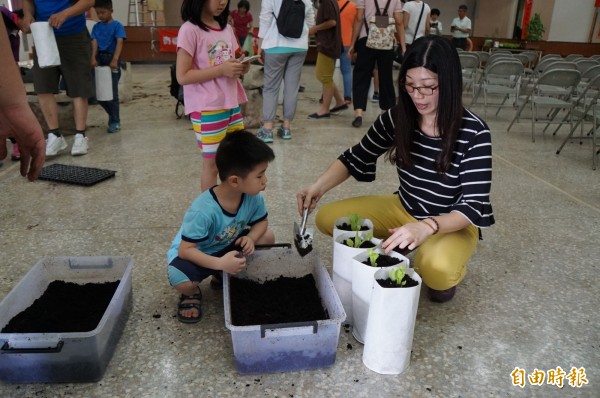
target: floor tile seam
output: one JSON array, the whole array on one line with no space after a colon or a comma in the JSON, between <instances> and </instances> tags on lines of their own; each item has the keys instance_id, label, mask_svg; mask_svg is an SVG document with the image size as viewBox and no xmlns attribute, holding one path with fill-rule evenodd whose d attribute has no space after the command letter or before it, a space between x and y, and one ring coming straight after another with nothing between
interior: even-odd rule
<instances>
[{"instance_id":1,"label":"floor tile seam","mask_svg":"<svg viewBox=\"0 0 600 398\"><path fill-rule=\"evenodd\" d=\"M502 161L508 165L522 172L537 181L549 187L581 205L590 209L600 214L600 208L588 203L583 200L564 190L544 179L521 167L502 156L494 153L493 157Z\"/></svg>"}]
</instances>

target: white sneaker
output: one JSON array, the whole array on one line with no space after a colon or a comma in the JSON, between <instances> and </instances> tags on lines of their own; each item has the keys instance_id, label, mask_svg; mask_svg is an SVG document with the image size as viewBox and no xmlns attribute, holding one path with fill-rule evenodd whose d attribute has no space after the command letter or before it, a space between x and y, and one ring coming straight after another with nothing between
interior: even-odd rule
<instances>
[{"instance_id":1,"label":"white sneaker","mask_svg":"<svg viewBox=\"0 0 600 398\"><path fill-rule=\"evenodd\" d=\"M75 139L72 147L71 154L72 155L74 156L83 155L87 154L88 150L88 138L79 133L75 135Z\"/></svg>"},{"instance_id":2,"label":"white sneaker","mask_svg":"<svg viewBox=\"0 0 600 398\"><path fill-rule=\"evenodd\" d=\"M46 144L46 156L55 156L61 151L67 148L67 144L63 136L57 136L53 133L49 133L48 138Z\"/></svg>"}]
</instances>

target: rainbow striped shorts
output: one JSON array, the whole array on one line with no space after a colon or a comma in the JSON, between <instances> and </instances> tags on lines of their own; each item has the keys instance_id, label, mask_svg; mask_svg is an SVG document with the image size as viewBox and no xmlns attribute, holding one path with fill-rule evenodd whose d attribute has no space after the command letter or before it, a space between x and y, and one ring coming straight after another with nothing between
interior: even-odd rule
<instances>
[{"instance_id":1,"label":"rainbow striped shorts","mask_svg":"<svg viewBox=\"0 0 600 398\"><path fill-rule=\"evenodd\" d=\"M230 109L212 111L193 112L189 115L196 136L196 140L204 158L214 158L219 144L228 133L244 129L243 118L240 107Z\"/></svg>"}]
</instances>

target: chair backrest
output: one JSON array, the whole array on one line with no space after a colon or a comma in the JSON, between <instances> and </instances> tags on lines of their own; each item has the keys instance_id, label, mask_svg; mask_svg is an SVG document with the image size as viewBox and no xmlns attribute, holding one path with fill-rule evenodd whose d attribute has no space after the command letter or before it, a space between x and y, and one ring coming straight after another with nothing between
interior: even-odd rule
<instances>
[{"instance_id":1,"label":"chair backrest","mask_svg":"<svg viewBox=\"0 0 600 398\"><path fill-rule=\"evenodd\" d=\"M582 58L584 58L583 55L579 54L570 54L565 57L566 60L574 60Z\"/></svg>"},{"instance_id":2,"label":"chair backrest","mask_svg":"<svg viewBox=\"0 0 600 398\"><path fill-rule=\"evenodd\" d=\"M589 69L600 64L599 62L593 59L578 59L580 60L575 60L575 63L578 70L583 74Z\"/></svg>"},{"instance_id":3,"label":"chair backrest","mask_svg":"<svg viewBox=\"0 0 600 398\"><path fill-rule=\"evenodd\" d=\"M582 72L582 80L589 80L594 78L595 76L600 75L600 64L597 65L592 67L591 67L584 72Z\"/></svg>"},{"instance_id":4,"label":"chair backrest","mask_svg":"<svg viewBox=\"0 0 600 398\"><path fill-rule=\"evenodd\" d=\"M546 54L541 57L540 62L541 62L547 59L554 58L563 59L561 58L563 57L558 54Z\"/></svg>"},{"instance_id":5,"label":"chair backrest","mask_svg":"<svg viewBox=\"0 0 600 398\"><path fill-rule=\"evenodd\" d=\"M554 69L543 72L536 82L536 86L554 86L558 87L575 89L581 79L581 73L575 69Z\"/></svg>"},{"instance_id":6,"label":"chair backrest","mask_svg":"<svg viewBox=\"0 0 600 398\"><path fill-rule=\"evenodd\" d=\"M477 54L480 60L481 61L479 62L484 64L490 57L490 53L485 51L476 51L475 53Z\"/></svg>"},{"instance_id":7,"label":"chair backrest","mask_svg":"<svg viewBox=\"0 0 600 398\"><path fill-rule=\"evenodd\" d=\"M518 53L520 54L515 54L514 57L518 60L524 65L528 65L531 62L530 59L527 55L523 53Z\"/></svg>"},{"instance_id":8,"label":"chair backrest","mask_svg":"<svg viewBox=\"0 0 600 398\"><path fill-rule=\"evenodd\" d=\"M544 72L555 69L570 69L577 70L577 66L574 62L566 61L557 61L551 63L547 65L543 71Z\"/></svg>"},{"instance_id":9,"label":"chair backrest","mask_svg":"<svg viewBox=\"0 0 600 398\"><path fill-rule=\"evenodd\" d=\"M509 50L499 49L495 50L494 50L492 55L495 54L511 54L513 53Z\"/></svg>"},{"instance_id":10,"label":"chair backrest","mask_svg":"<svg viewBox=\"0 0 600 398\"><path fill-rule=\"evenodd\" d=\"M524 71L524 65L520 61L516 60L499 60L486 68L485 72L485 76L486 80L491 78L504 77L508 77L521 76Z\"/></svg>"},{"instance_id":11,"label":"chair backrest","mask_svg":"<svg viewBox=\"0 0 600 398\"><path fill-rule=\"evenodd\" d=\"M475 54L470 53L466 52L459 52L459 57L462 69L474 69L478 67L479 65L479 57Z\"/></svg>"},{"instance_id":12,"label":"chair backrest","mask_svg":"<svg viewBox=\"0 0 600 398\"><path fill-rule=\"evenodd\" d=\"M600 54L596 54L594 55L593 55L589 58L595 59L600 61Z\"/></svg>"},{"instance_id":13,"label":"chair backrest","mask_svg":"<svg viewBox=\"0 0 600 398\"><path fill-rule=\"evenodd\" d=\"M494 63L499 60L515 60L515 58L513 54L501 53L495 53L491 54L486 63L488 66Z\"/></svg>"}]
</instances>

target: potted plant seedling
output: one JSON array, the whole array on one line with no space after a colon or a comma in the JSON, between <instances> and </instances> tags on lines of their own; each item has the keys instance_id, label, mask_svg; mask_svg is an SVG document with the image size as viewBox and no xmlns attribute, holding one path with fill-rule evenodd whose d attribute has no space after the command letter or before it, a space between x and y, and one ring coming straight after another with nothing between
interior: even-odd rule
<instances>
[{"instance_id":1,"label":"potted plant seedling","mask_svg":"<svg viewBox=\"0 0 600 398\"><path fill-rule=\"evenodd\" d=\"M374 282L364 338L363 362L369 369L382 374L398 374L404 371L409 365L421 284L421 278L414 270L403 265L393 266L394 267L380 269L374 273L374 279L378 282Z\"/></svg>"},{"instance_id":2,"label":"potted plant seedling","mask_svg":"<svg viewBox=\"0 0 600 398\"><path fill-rule=\"evenodd\" d=\"M356 213L349 213L348 216L337 219L334 224L333 233L333 240L340 234L344 232L353 231L373 232L373 225L372 221L368 219L362 218Z\"/></svg>"},{"instance_id":3,"label":"potted plant seedling","mask_svg":"<svg viewBox=\"0 0 600 398\"><path fill-rule=\"evenodd\" d=\"M353 328L352 333L357 341L364 344L364 338L374 282L374 275L379 269L386 268L399 264L403 264L408 267L409 261L406 257L394 251L386 255L382 249L378 244L378 247L368 249L358 254L353 258L352 271L352 298Z\"/></svg>"},{"instance_id":4,"label":"potted plant seedling","mask_svg":"<svg viewBox=\"0 0 600 398\"><path fill-rule=\"evenodd\" d=\"M343 232L335 238L333 246L332 271L332 279L337 292L347 315L346 322L352 325L352 264L354 256L370 247L375 247L380 240L374 239L371 232L357 231L355 232Z\"/></svg>"}]
</instances>

